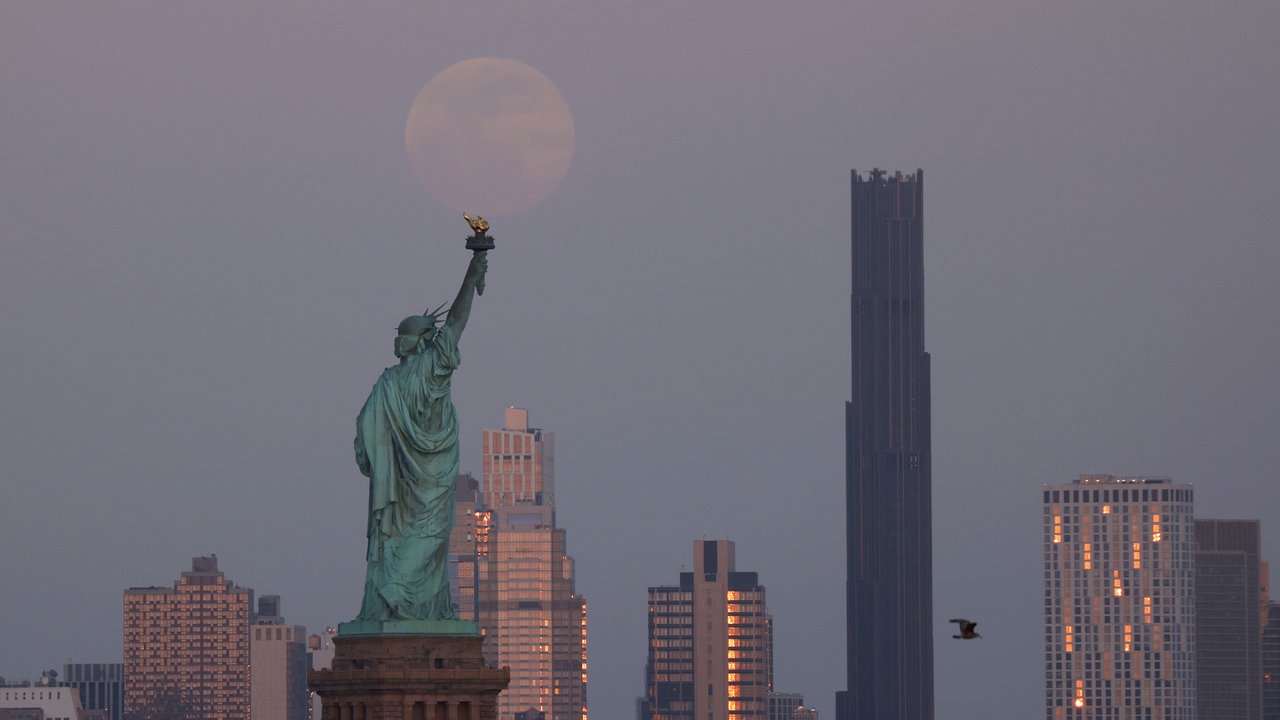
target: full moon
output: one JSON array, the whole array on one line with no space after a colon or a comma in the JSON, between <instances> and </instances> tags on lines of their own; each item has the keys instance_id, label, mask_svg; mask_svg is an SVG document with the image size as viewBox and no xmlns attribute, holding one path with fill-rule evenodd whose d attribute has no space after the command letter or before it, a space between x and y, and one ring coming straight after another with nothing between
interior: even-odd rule
<instances>
[{"instance_id":1,"label":"full moon","mask_svg":"<svg viewBox=\"0 0 1280 720\"><path fill-rule=\"evenodd\" d=\"M556 85L536 69L515 60L491 57L464 60L443 70L426 83L411 106L405 130L406 146L413 170L429 194L459 212L486 215L505 215L530 209L556 189L567 172L574 149L574 126L570 109Z\"/></svg>"}]
</instances>

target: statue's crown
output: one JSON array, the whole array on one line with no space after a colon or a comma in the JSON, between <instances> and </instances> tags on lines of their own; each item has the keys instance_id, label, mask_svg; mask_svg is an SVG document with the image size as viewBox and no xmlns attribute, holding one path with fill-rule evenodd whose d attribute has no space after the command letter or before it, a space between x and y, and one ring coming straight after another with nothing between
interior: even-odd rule
<instances>
[{"instance_id":1,"label":"statue's crown","mask_svg":"<svg viewBox=\"0 0 1280 720\"><path fill-rule=\"evenodd\" d=\"M444 304L423 314L410 316L401 321L397 329L399 335L414 336L424 335L435 328L439 321L439 317Z\"/></svg>"}]
</instances>

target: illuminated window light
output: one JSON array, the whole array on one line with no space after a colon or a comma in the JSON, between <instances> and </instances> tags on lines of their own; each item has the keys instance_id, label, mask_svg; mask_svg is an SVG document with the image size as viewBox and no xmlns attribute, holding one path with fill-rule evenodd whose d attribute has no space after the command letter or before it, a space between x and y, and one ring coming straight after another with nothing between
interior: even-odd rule
<instances>
[{"instance_id":1,"label":"illuminated window light","mask_svg":"<svg viewBox=\"0 0 1280 720\"><path fill-rule=\"evenodd\" d=\"M1110 513L1112 508L1108 505L1104 505L1102 509L1102 513L1105 515Z\"/></svg>"},{"instance_id":2,"label":"illuminated window light","mask_svg":"<svg viewBox=\"0 0 1280 720\"><path fill-rule=\"evenodd\" d=\"M1074 702L1074 706L1078 709L1084 707L1084 701L1083 697L1077 696Z\"/></svg>"}]
</instances>

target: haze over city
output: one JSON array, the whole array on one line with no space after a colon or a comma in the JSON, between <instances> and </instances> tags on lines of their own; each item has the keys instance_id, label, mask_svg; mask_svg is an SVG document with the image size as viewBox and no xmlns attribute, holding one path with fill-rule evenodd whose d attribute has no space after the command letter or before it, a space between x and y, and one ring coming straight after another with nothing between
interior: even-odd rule
<instances>
[{"instance_id":1,"label":"haze over city","mask_svg":"<svg viewBox=\"0 0 1280 720\"><path fill-rule=\"evenodd\" d=\"M776 690L799 693L828 720L844 680L844 403L850 398L850 170L924 171L926 347L932 357L935 679L938 720L1036 716L1042 713L1041 487L1092 472L1157 476L1194 484L1197 517L1261 519L1263 560L1280 563L1280 382L1280 204L1276 203L1280 115L1280 6L1273 2L963 3L393 2L51 3L21 0L0 6L0 478L0 677L26 679L67 662L120 662L122 590L173 582L194 556L214 554L229 580L281 598L284 617L313 631L353 618L360 605L367 486L351 457L355 415L391 354L396 323L451 299L467 261L461 215L422 189L405 150L405 118L422 85L452 64L482 55L518 59L555 82L573 114L575 152L562 184L531 209L491 218L497 246L463 341L452 393L461 420L462 470L478 473L480 434L514 404L556 437L557 525L566 529L589 619L589 711L596 720L628 720L643 689L647 587L675 583L696 539L732 539L740 568L759 573L774 620ZM981 642L952 642L951 616L979 620Z\"/></svg>"}]
</instances>

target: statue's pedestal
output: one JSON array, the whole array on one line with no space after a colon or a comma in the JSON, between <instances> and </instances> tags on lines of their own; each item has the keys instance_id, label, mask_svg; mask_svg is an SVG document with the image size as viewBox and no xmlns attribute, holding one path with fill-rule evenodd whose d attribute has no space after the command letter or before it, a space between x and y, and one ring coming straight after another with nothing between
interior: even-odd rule
<instances>
[{"instance_id":1,"label":"statue's pedestal","mask_svg":"<svg viewBox=\"0 0 1280 720\"><path fill-rule=\"evenodd\" d=\"M309 686L321 696L323 720L496 720L496 704L498 693L507 687L510 677L509 668L489 668L485 666L481 648L484 637L477 635L344 635L340 632L334 639L335 655L330 669L309 671Z\"/></svg>"}]
</instances>

